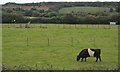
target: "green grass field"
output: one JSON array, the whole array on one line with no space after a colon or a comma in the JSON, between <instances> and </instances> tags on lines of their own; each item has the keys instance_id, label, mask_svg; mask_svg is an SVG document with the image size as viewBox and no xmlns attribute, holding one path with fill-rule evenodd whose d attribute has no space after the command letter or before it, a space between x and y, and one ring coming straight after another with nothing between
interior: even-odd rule
<instances>
[{"instance_id":1,"label":"green grass field","mask_svg":"<svg viewBox=\"0 0 120 72\"><path fill-rule=\"evenodd\" d=\"M17 28L19 27L19 23L18 25L10 24L12 25L6 24L4 24L2 30L3 34L2 38L2 42L3 50L2 48L3 57L2 62L5 68L6 67L8 69L31 69L50 70L114 70L118 68L118 26L112 25L111 26L105 25L78 25L60 24L32 24L32 27L30 28ZM98 61L99 62L95 62L96 59L94 57L88 58L87 57L87 62L77 62L76 59L77 54L84 48L101 48L101 52L102 62ZM22 25L23 27L25 26L23 25Z\"/></svg>"},{"instance_id":2,"label":"green grass field","mask_svg":"<svg viewBox=\"0 0 120 72\"><path fill-rule=\"evenodd\" d=\"M82 12L91 13L104 12L109 12L110 10L110 8L105 7L107 8L103 7L66 7L68 8L63 8L59 10L59 13L65 13L63 14L74 12L75 13Z\"/></svg>"}]
</instances>

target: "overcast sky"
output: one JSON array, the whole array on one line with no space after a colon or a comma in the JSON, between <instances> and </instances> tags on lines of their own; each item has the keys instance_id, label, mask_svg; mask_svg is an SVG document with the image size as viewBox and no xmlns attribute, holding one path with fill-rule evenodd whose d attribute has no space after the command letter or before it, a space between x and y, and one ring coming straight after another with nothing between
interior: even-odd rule
<instances>
[{"instance_id":1,"label":"overcast sky","mask_svg":"<svg viewBox=\"0 0 120 72\"><path fill-rule=\"evenodd\" d=\"M30 3L35 2L33 3L40 2L88 2L101 1L102 2L107 1L112 2L116 2L120 1L120 0L0 0L0 4L4 4L8 2L23 3Z\"/></svg>"}]
</instances>

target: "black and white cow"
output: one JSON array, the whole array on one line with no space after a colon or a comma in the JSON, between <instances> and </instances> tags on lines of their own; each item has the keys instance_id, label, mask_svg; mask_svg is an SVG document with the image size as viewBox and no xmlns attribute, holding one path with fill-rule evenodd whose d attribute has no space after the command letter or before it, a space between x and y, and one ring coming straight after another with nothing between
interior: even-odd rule
<instances>
[{"instance_id":1,"label":"black and white cow","mask_svg":"<svg viewBox=\"0 0 120 72\"><path fill-rule=\"evenodd\" d=\"M100 49L90 49L89 47L88 49L84 49L80 52L79 55L77 56L77 61L79 61L81 59L81 63L85 57L85 62L87 57L96 57L96 62L98 61L98 57L101 62L101 56L100 55L101 54L101 50ZM82 59L81 58L82 58Z\"/></svg>"}]
</instances>

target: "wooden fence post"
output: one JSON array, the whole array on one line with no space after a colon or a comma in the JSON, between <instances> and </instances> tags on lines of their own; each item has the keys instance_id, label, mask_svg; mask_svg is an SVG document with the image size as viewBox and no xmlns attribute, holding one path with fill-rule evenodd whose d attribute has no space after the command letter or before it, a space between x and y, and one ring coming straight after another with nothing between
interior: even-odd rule
<instances>
[{"instance_id":1,"label":"wooden fence post","mask_svg":"<svg viewBox=\"0 0 120 72\"><path fill-rule=\"evenodd\" d=\"M95 36L93 39L93 43L94 47L96 47L95 42Z\"/></svg>"},{"instance_id":2,"label":"wooden fence post","mask_svg":"<svg viewBox=\"0 0 120 72\"><path fill-rule=\"evenodd\" d=\"M65 29L65 24L63 24L63 29Z\"/></svg>"},{"instance_id":3,"label":"wooden fence post","mask_svg":"<svg viewBox=\"0 0 120 72\"><path fill-rule=\"evenodd\" d=\"M88 29L88 24L87 27Z\"/></svg>"},{"instance_id":4,"label":"wooden fence post","mask_svg":"<svg viewBox=\"0 0 120 72\"><path fill-rule=\"evenodd\" d=\"M69 29L73 28L72 27L70 23L69 25Z\"/></svg>"},{"instance_id":5,"label":"wooden fence post","mask_svg":"<svg viewBox=\"0 0 120 72\"><path fill-rule=\"evenodd\" d=\"M56 24L58 28L59 30L59 25L57 24Z\"/></svg>"},{"instance_id":6,"label":"wooden fence post","mask_svg":"<svg viewBox=\"0 0 120 72\"><path fill-rule=\"evenodd\" d=\"M75 30L76 28L76 23L75 25Z\"/></svg>"},{"instance_id":7,"label":"wooden fence post","mask_svg":"<svg viewBox=\"0 0 120 72\"><path fill-rule=\"evenodd\" d=\"M37 71L38 69L38 65L36 63L35 67Z\"/></svg>"},{"instance_id":8,"label":"wooden fence post","mask_svg":"<svg viewBox=\"0 0 120 72\"><path fill-rule=\"evenodd\" d=\"M71 37L71 45L73 48L73 37Z\"/></svg>"},{"instance_id":9,"label":"wooden fence post","mask_svg":"<svg viewBox=\"0 0 120 72\"><path fill-rule=\"evenodd\" d=\"M8 28L10 28L10 24L8 24Z\"/></svg>"},{"instance_id":10,"label":"wooden fence post","mask_svg":"<svg viewBox=\"0 0 120 72\"><path fill-rule=\"evenodd\" d=\"M22 28L22 24L21 23L19 28Z\"/></svg>"},{"instance_id":11,"label":"wooden fence post","mask_svg":"<svg viewBox=\"0 0 120 72\"><path fill-rule=\"evenodd\" d=\"M29 45L28 41L29 41L27 36L27 48Z\"/></svg>"},{"instance_id":12,"label":"wooden fence post","mask_svg":"<svg viewBox=\"0 0 120 72\"><path fill-rule=\"evenodd\" d=\"M50 41L48 37L48 46L50 46Z\"/></svg>"}]
</instances>

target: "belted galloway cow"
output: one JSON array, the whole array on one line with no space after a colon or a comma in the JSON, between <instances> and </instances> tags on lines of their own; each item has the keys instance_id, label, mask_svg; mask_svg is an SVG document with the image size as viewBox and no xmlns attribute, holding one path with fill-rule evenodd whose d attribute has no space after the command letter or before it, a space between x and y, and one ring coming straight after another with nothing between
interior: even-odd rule
<instances>
[{"instance_id":1,"label":"belted galloway cow","mask_svg":"<svg viewBox=\"0 0 120 72\"><path fill-rule=\"evenodd\" d=\"M81 58L81 62L82 62L84 58L86 62L86 58L89 57L96 57L96 63L98 60L98 58L101 62L101 55L100 57L101 51L101 49L93 49L89 48L87 49L83 49L79 54L78 56L77 54L77 60L78 62Z\"/></svg>"}]
</instances>

